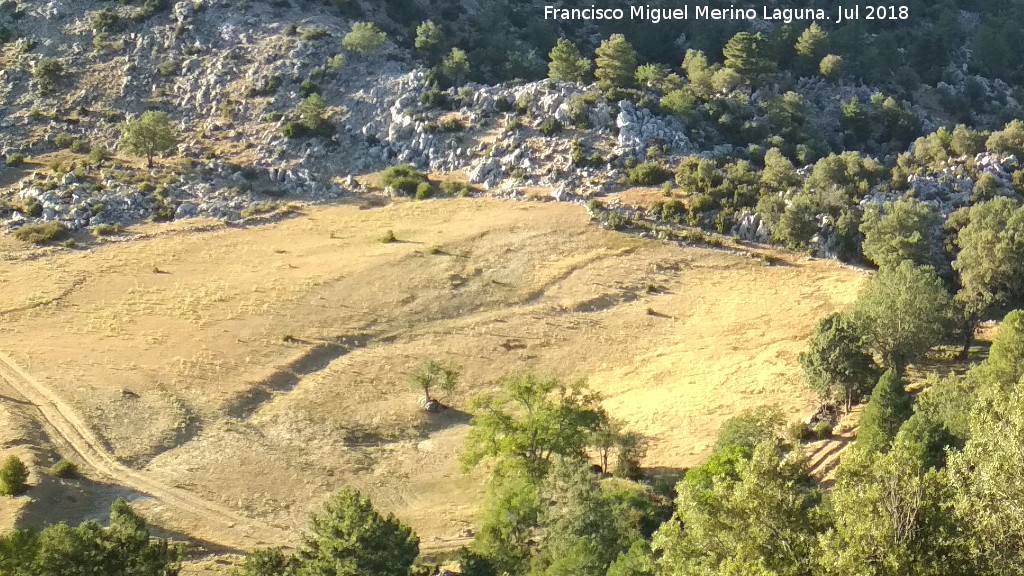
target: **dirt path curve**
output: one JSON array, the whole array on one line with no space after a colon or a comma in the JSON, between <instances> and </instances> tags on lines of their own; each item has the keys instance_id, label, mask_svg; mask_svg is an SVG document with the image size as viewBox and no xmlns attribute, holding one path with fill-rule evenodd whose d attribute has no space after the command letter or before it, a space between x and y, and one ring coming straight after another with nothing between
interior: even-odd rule
<instances>
[{"instance_id":1,"label":"dirt path curve","mask_svg":"<svg viewBox=\"0 0 1024 576\"><path fill-rule=\"evenodd\" d=\"M236 550L250 550L257 547L282 546L290 541L291 535L284 530L261 521L244 517L225 507L199 497L188 491L166 485L149 477L146 473L126 467L117 460L64 401L22 369L8 356L0 352L0 377L36 407L46 421L93 471L99 478L151 496L161 504L173 510L177 516L195 528L189 535L207 542Z\"/></svg>"},{"instance_id":2,"label":"dirt path curve","mask_svg":"<svg viewBox=\"0 0 1024 576\"><path fill-rule=\"evenodd\" d=\"M836 471L841 460L842 454L854 444L859 430L859 423L863 405L859 405L853 408L850 413L843 416L837 424L835 434L829 439L807 444L805 448L808 456L808 465L812 476L816 478L824 485L829 486L834 483Z\"/></svg>"}]
</instances>

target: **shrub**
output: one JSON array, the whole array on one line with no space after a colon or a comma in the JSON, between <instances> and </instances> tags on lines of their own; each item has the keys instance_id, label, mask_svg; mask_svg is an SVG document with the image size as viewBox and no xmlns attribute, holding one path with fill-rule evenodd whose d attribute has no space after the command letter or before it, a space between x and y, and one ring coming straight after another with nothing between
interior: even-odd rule
<instances>
[{"instance_id":1,"label":"shrub","mask_svg":"<svg viewBox=\"0 0 1024 576\"><path fill-rule=\"evenodd\" d=\"M121 224L117 223L115 224L100 224L93 227L93 235L98 237L118 234L122 232L124 228Z\"/></svg>"},{"instance_id":2,"label":"shrub","mask_svg":"<svg viewBox=\"0 0 1024 576\"><path fill-rule=\"evenodd\" d=\"M32 217L38 217L42 215L43 207L41 203L35 198L30 197L24 200L21 211L25 214Z\"/></svg>"},{"instance_id":3,"label":"shrub","mask_svg":"<svg viewBox=\"0 0 1024 576\"><path fill-rule=\"evenodd\" d=\"M400 165L387 168L382 175L382 182L384 186L401 192L406 195L413 196L417 194L421 183L427 183L428 180L425 174L415 169L414 165Z\"/></svg>"},{"instance_id":4,"label":"shrub","mask_svg":"<svg viewBox=\"0 0 1024 576\"><path fill-rule=\"evenodd\" d=\"M424 200L429 198L433 196L433 189L429 182L420 182L417 186L415 196L415 200Z\"/></svg>"},{"instance_id":5,"label":"shrub","mask_svg":"<svg viewBox=\"0 0 1024 576\"><path fill-rule=\"evenodd\" d=\"M441 122L440 128L446 132L459 132L464 130L464 125L459 118L450 118Z\"/></svg>"},{"instance_id":6,"label":"shrub","mask_svg":"<svg viewBox=\"0 0 1024 576\"><path fill-rule=\"evenodd\" d=\"M347 49L360 53L366 53L374 51L382 45L386 39L386 35L374 24L370 22L354 22L351 31L343 38L342 45Z\"/></svg>"},{"instance_id":7,"label":"shrub","mask_svg":"<svg viewBox=\"0 0 1024 576\"><path fill-rule=\"evenodd\" d=\"M29 475L28 470L24 463L17 456L11 455L0 469L0 494L10 496L15 496L20 495L26 492L28 488L27 480Z\"/></svg>"},{"instance_id":8,"label":"shrub","mask_svg":"<svg viewBox=\"0 0 1024 576\"><path fill-rule=\"evenodd\" d=\"M6 160L6 164L13 167L20 166L24 163L25 157L24 155L16 153L8 156Z\"/></svg>"},{"instance_id":9,"label":"shrub","mask_svg":"<svg viewBox=\"0 0 1024 576\"><path fill-rule=\"evenodd\" d=\"M70 147L70 151L79 154L85 154L90 153L91 147L88 141L80 140L76 140L71 143Z\"/></svg>"},{"instance_id":10,"label":"shrub","mask_svg":"<svg viewBox=\"0 0 1024 576\"><path fill-rule=\"evenodd\" d=\"M580 128L585 128L589 126L589 118L587 112L587 104L583 97L578 95L574 95L567 101L568 114L570 121L576 126Z\"/></svg>"},{"instance_id":11,"label":"shrub","mask_svg":"<svg viewBox=\"0 0 1024 576\"><path fill-rule=\"evenodd\" d=\"M445 108L448 104L448 98L446 94L435 86L424 92L420 97L420 103L426 106L437 108Z\"/></svg>"},{"instance_id":12,"label":"shrub","mask_svg":"<svg viewBox=\"0 0 1024 576\"><path fill-rule=\"evenodd\" d=\"M380 239L380 243L393 243L398 241L393 231L389 229L385 233Z\"/></svg>"},{"instance_id":13,"label":"shrub","mask_svg":"<svg viewBox=\"0 0 1024 576\"><path fill-rule=\"evenodd\" d=\"M285 36L295 36L297 33L297 26L293 23L286 25L282 30L282 34Z\"/></svg>"},{"instance_id":14,"label":"shrub","mask_svg":"<svg viewBox=\"0 0 1024 576\"><path fill-rule=\"evenodd\" d=\"M558 132L563 128L561 123L555 117L549 117L543 121L538 130L545 136L550 136Z\"/></svg>"},{"instance_id":15,"label":"shrub","mask_svg":"<svg viewBox=\"0 0 1024 576\"><path fill-rule=\"evenodd\" d=\"M786 434L787 438L791 443L796 444L810 439L812 435L812 431L806 422L801 421L791 423L787 428Z\"/></svg>"},{"instance_id":16,"label":"shrub","mask_svg":"<svg viewBox=\"0 0 1024 576\"><path fill-rule=\"evenodd\" d=\"M638 185L651 186L661 184L671 179L673 176L671 172L659 163L655 162L645 162L629 170L627 174L631 183Z\"/></svg>"},{"instance_id":17,"label":"shrub","mask_svg":"<svg viewBox=\"0 0 1024 576\"><path fill-rule=\"evenodd\" d=\"M283 114L279 112L272 112L264 115L264 120L268 122L278 122L283 118Z\"/></svg>"},{"instance_id":18,"label":"shrub","mask_svg":"<svg viewBox=\"0 0 1024 576\"><path fill-rule=\"evenodd\" d=\"M46 223L22 226L14 234L16 239L34 244L44 244L52 241L61 240L66 236L67 230L64 224L57 222L48 222Z\"/></svg>"},{"instance_id":19,"label":"shrub","mask_svg":"<svg viewBox=\"0 0 1024 576\"><path fill-rule=\"evenodd\" d=\"M319 39L328 36L327 31L323 29L318 27L314 27L305 31L302 35L302 39L307 41L311 41Z\"/></svg>"},{"instance_id":20,"label":"shrub","mask_svg":"<svg viewBox=\"0 0 1024 576\"><path fill-rule=\"evenodd\" d=\"M57 148L62 149L68 149L73 145L75 141L74 137L69 134L63 133L58 135L53 139L53 143Z\"/></svg>"},{"instance_id":21,"label":"shrub","mask_svg":"<svg viewBox=\"0 0 1024 576\"><path fill-rule=\"evenodd\" d=\"M495 100L495 110L500 113L504 113L511 112L514 108L514 103L505 96L501 96Z\"/></svg>"},{"instance_id":22,"label":"shrub","mask_svg":"<svg viewBox=\"0 0 1024 576\"><path fill-rule=\"evenodd\" d=\"M45 95L53 92L59 84L64 74L64 66L58 60L52 59L44 59L39 62L34 70L33 75L38 85L39 92Z\"/></svg>"},{"instance_id":23,"label":"shrub","mask_svg":"<svg viewBox=\"0 0 1024 576\"><path fill-rule=\"evenodd\" d=\"M181 68L180 64L177 60L169 59L162 62L158 65L157 70L160 75L166 77L179 75Z\"/></svg>"},{"instance_id":24,"label":"shrub","mask_svg":"<svg viewBox=\"0 0 1024 576\"><path fill-rule=\"evenodd\" d=\"M264 96L271 96L275 94L282 84L282 79L277 75L271 75L271 76L264 78L259 85L251 88L247 92L247 96L251 97Z\"/></svg>"},{"instance_id":25,"label":"shrub","mask_svg":"<svg viewBox=\"0 0 1024 576\"><path fill-rule=\"evenodd\" d=\"M817 439L823 440L831 438L833 431L833 427L831 423L825 422L819 422L814 428L814 434Z\"/></svg>"},{"instance_id":26,"label":"shrub","mask_svg":"<svg viewBox=\"0 0 1024 576\"><path fill-rule=\"evenodd\" d=\"M107 8L99 11L94 14L91 20L91 27L98 32L119 32L124 29L125 24L119 15L111 9Z\"/></svg>"},{"instance_id":27,"label":"shrub","mask_svg":"<svg viewBox=\"0 0 1024 576\"><path fill-rule=\"evenodd\" d=\"M440 185L441 193L447 196L456 196L463 197L468 195L471 189L465 184L455 181L443 181Z\"/></svg>"},{"instance_id":28,"label":"shrub","mask_svg":"<svg viewBox=\"0 0 1024 576\"><path fill-rule=\"evenodd\" d=\"M62 459L50 468L50 474L55 477L69 479L78 477L78 471L77 467L73 462L63 459Z\"/></svg>"},{"instance_id":29,"label":"shrub","mask_svg":"<svg viewBox=\"0 0 1024 576\"><path fill-rule=\"evenodd\" d=\"M300 96L303 98L307 98L315 94L321 94L322 90L321 86L309 79L306 79L300 86Z\"/></svg>"}]
</instances>

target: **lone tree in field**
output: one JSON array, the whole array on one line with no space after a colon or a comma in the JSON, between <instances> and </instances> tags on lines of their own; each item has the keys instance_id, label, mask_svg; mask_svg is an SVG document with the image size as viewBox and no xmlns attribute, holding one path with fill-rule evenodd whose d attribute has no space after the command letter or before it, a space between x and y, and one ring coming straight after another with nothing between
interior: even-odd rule
<instances>
[{"instance_id":1,"label":"lone tree in field","mask_svg":"<svg viewBox=\"0 0 1024 576\"><path fill-rule=\"evenodd\" d=\"M807 384L824 401L835 400L842 403L847 411L868 392L878 376L874 359L864 350L864 338L845 315L834 314L820 320L805 352L800 354L799 359Z\"/></svg>"},{"instance_id":2,"label":"lone tree in field","mask_svg":"<svg viewBox=\"0 0 1024 576\"><path fill-rule=\"evenodd\" d=\"M412 384L418 389L423 390L424 396L422 401L424 406L428 407L436 401L431 397L431 390L439 390L448 395L452 394L456 385L460 374L457 368L450 365L446 365L430 359L421 363L411 375Z\"/></svg>"},{"instance_id":3,"label":"lone tree in field","mask_svg":"<svg viewBox=\"0 0 1024 576\"><path fill-rule=\"evenodd\" d=\"M147 158L147 167L152 169L154 155L169 152L177 146L177 140L174 128L167 114L163 112L149 111L142 114L141 118L126 121L122 126L119 147L126 152Z\"/></svg>"},{"instance_id":4,"label":"lone tree in field","mask_svg":"<svg viewBox=\"0 0 1024 576\"><path fill-rule=\"evenodd\" d=\"M859 448L874 453L884 453L888 450L901 427L913 414L913 400L905 390L904 384L898 373L890 368L881 377L872 392L871 397L862 414L856 443Z\"/></svg>"},{"instance_id":5,"label":"lone tree in field","mask_svg":"<svg viewBox=\"0 0 1024 576\"><path fill-rule=\"evenodd\" d=\"M29 475L28 470L24 463L16 456L13 455L8 457L4 464L0 470L0 494L11 496L15 496L20 495L26 492L28 488L27 480Z\"/></svg>"},{"instance_id":6,"label":"lone tree in field","mask_svg":"<svg viewBox=\"0 0 1024 576\"><path fill-rule=\"evenodd\" d=\"M360 53L369 53L379 48L386 41L386 34L382 31L374 24L370 22L355 22L350 31L342 40L343 47L349 50Z\"/></svg>"},{"instance_id":7,"label":"lone tree in field","mask_svg":"<svg viewBox=\"0 0 1024 576\"><path fill-rule=\"evenodd\" d=\"M583 58L575 44L566 39L558 39L556 46L549 52L549 78L572 83L577 83L585 80L590 71L591 63L589 59Z\"/></svg>"},{"instance_id":8,"label":"lone tree in field","mask_svg":"<svg viewBox=\"0 0 1024 576\"><path fill-rule=\"evenodd\" d=\"M620 34L613 34L596 49L596 63L597 69L595 73L599 86L603 89L616 88L628 88L634 85L637 65L637 55L631 44Z\"/></svg>"},{"instance_id":9,"label":"lone tree in field","mask_svg":"<svg viewBox=\"0 0 1024 576\"><path fill-rule=\"evenodd\" d=\"M331 576L409 576L410 569L419 552L419 540L409 527L404 525L390 513L386 518L376 511L368 498L349 488L345 488L331 497L325 504L322 511L312 516L310 532L303 537L303 543L296 556L300 574Z\"/></svg>"}]
</instances>

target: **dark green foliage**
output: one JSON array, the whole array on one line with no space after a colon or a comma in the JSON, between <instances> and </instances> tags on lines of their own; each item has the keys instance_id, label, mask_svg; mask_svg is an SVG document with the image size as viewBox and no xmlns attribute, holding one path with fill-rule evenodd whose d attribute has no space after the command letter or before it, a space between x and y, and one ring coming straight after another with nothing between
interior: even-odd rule
<instances>
[{"instance_id":1,"label":"dark green foliage","mask_svg":"<svg viewBox=\"0 0 1024 576\"><path fill-rule=\"evenodd\" d=\"M392 515L382 516L373 507L369 499L353 489L345 488L332 496L318 513L313 514L310 527L296 555L301 574L343 576L407 576L419 550L419 540L410 529Z\"/></svg>"},{"instance_id":2,"label":"dark green foliage","mask_svg":"<svg viewBox=\"0 0 1024 576\"><path fill-rule=\"evenodd\" d=\"M23 494L28 490L28 486L27 482L29 474L28 469L18 456L11 455L5 460L3 465L0 469L0 495L11 496L17 496Z\"/></svg>"},{"instance_id":3,"label":"dark green foliage","mask_svg":"<svg viewBox=\"0 0 1024 576\"><path fill-rule=\"evenodd\" d=\"M43 95L48 95L54 92L60 84L63 78L65 71L64 65L60 61L53 59L42 59L38 63L33 71L33 77L37 84L39 93Z\"/></svg>"},{"instance_id":4,"label":"dark green foliage","mask_svg":"<svg viewBox=\"0 0 1024 576\"><path fill-rule=\"evenodd\" d=\"M886 452L902 426L913 414L913 400L905 390L903 380L896 371L890 368L882 376L873 390L869 401L862 412L857 440L858 448L870 453L879 453Z\"/></svg>"},{"instance_id":5,"label":"dark green foliage","mask_svg":"<svg viewBox=\"0 0 1024 576\"><path fill-rule=\"evenodd\" d=\"M549 54L550 63L548 76L553 79L576 83L584 81L590 73L591 63L588 59L583 58L575 44L565 39L559 39Z\"/></svg>"},{"instance_id":6,"label":"dark green foliage","mask_svg":"<svg viewBox=\"0 0 1024 576\"><path fill-rule=\"evenodd\" d=\"M45 244L65 239L67 232L67 228L62 223L56 222L48 222L43 224L25 225L14 232L15 238L22 241L37 244ZM38 209L42 210L41 205Z\"/></svg>"},{"instance_id":7,"label":"dark green foliage","mask_svg":"<svg viewBox=\"0 0 1024 576\"><path fill-rule=\"evenodd\" d=\"M501 462L518 462L526 471L539 477L544 475L553 457L582 458L593 434L607 417L599 404L600 396L590 391L582 381L566 385L554 379L541 380L531 375L504 376L500 381L501 391L495 394L485 394L474 398L471 404L472 419L463 460L467 467L474 466L489 456Z\"/></svg>"},{"instance_id":8,"label":"dark green foliage","mask_svg":"<svg viewBox=\"0 0 1024 576\"><path fill-rule=\"evenodd\" d=\"M318 136L323 137L330 137L335 131L335 126L329 121L326 103L318 93L312 93L301 101L297 106L293 114L300 119L288 122L283 129L283 134L289 138L297 138Z\"/></svg>"},{"instance_id":9,"label":"dark green foliage","mask_svg":"<svg viewBox=\"0 0 1024 576\"><path fill-rule=\"evenodd\" d=\"M176 576L180 567L181 550L164 540L152 540L145 523L124 500L119 499L112 503L109 526L105 528L93 520L73 528L63 523L49 526L37 534L26 531L16 531L0 538L0 573L22 576L85 575L103 575Z\"/></svg>"},{"instance_id":10,"label":"dark green foliage","mask_svg":"<svg viewBox=\"0 0 1024 576\"><path fill-rule=\"evenodd\" d=\"M767 39L760 34L752 34L748 32L739 32L724 47L725 66L738 74L744 83L755 84L762 82L765 76L775 71L775 63L771 55Z\"/></svg>"},{"instance_id":11,"label":"dark green foliage","mask_svg":"<svg viewBox=\"0 0 1024 576\"><path fill-rule=\"evenodd\" d=\"M824 401L834 400L843 404L847 411L865 395L875 383L878 374L874 360L865 350L865 339L848 317L836 313L820 320L808 345L808 350L798 357L808 386Z\"/></svg>"},{"instance_id":12,"label":"dark green foliage","mask_svg":"<svg viewBox=\"0 0 1024 576\"><path fill-rule=\"evenodd\" d=\"M776 406L762 406L757 408L749 409L740 414L725 421L719 429L714 448L717 453L731 447L739 447L750 450L764 441L774 441L781 436L782 430L785 424L785 417L782 411Z\"/></svg>"},{"instance_id":13,"label":"dark green foliage","mask_svg":"<svg viewBox=\"0 0 1024 576\"><path fill-rule=\"evenodd\" d=\"M552 136L562 130L562 124L554 117L547 117L542 123L538 129L544 136Z\"/></svg>"},{"instance_id":14,"label":"dark green foliage","mask_svg":"<svg viewBox=\"0 0 1024 576\"><path fill-rule=\"evenodd\" d=\"M868 205L860 229L864 236L863 255L878 266L895 266L904 261L909 261L920 266L936 266L941 254L941 218L935 205L923 202L913 198L904 197L895 203L882 206L876 204Z\"/></svg>"},{"instance_id":15,"label":"dark green foliage","mask_svg":"<svg viewBox=\"0 0 1024 576\"><path fill-rule=\"evenodd\" d=\"M597 68L595 73L599 86L606 90L612 88L627 88L632 87L635 81L635 74L637 66L637 55L633 48L622 34L613 34L599 46L596 52L596 64Z\"/></svg>"},{"instance_id":16,"label":"dark green foliage","mask_svg":"<svg viewBox=\"0 0 1024 576\"><path fill-rule=\"evenodd\" d=\"M823 527L819 490L808 474L805 461L784 457L773 439L760 443L754 450L736 447L718 453L702 466L689 472L679 485L674 518L660 527L651 542L658 557L659 574L782 574L796 576L810 574L815 561L818 534Z\"/></svg>"},{"instance_id":17,"label":"dark green foliage","mask_svg":"<svg viewBox=\"0 0 1024 576\"><path fill-rule=\"evenodd\" d=\"M429 184L426 174L419 171L412 165L400 165L387 168L382 174L382 183L385 188L389 188L408 196L414 196L419 192L421 184Z\"/></svg>"},{"instance_id":18,"label":"dark green foliage","mask_svg":"<svg viewBox=\"0 0 1024 576\"><path fill-rule=\"evenodd\" d=\"M460 574L463 576L498 576L494 566L486 557L465 547L459 550L458 557L458 561L460 568Z\"/></svg>"},{"instance_id":19,"label":"dark green foliage","mask_svg":"<svg viewBox=\"0 0 1024 576\"><path fill-rule=\"evenodd\" d=\"M181 70L181 65L177 60L169 59L160 63L157 68L159 74L166 77L173 76L177 76Z\"/></svg>"},{"instance_id":20,"label":"dark green foliage","mask_svg":"<svg viewBox=\"0 0 1024 576\"><path fill-rule=\"evenodd\" d=\"M1024 275L1024 209L1011 199L1000 197L971 207L968 216L968 223L957 235L956 242L961 250L952 267L960 273L961 293L958 297L967 300L976 310L984 311L994 304L1024 296L1024 283L1020 282Z\"/></svg>"},{"instance_id":21,"label":"dark green foliage","mask_svg":"<svg viewBox=\"0 0 1024 576\"><path fill-rule=\"evenodd\" d=\"M247 556L242 569L241 576L292 576L295 572L295 564L292 559L284 555L280 549L261 549L253 552Z\"/></svg>"},{"instance_id":22,"label":"dark green foliage","mask_svg":"<svg viewBox=\"0 0 1024 576\"><path fill-rule=\"evenodd\" d=\"M165 112L146 111L138 119L128 120L121 126L121 137L119 141L119 147L131 154L146 157L148 167L152 169L154 156L174 150L177 146L177 137L169 116Z\"/></svg>"},{"instance_id":23,"label":"dark green foliage","mask_svg":"<svg viewBox=\"0 0 1024 576\"><path fill-rule=\"evenodd\" d=\"M919 412L914 414L902 425L895 439L895 443L901 443L916 461L920 462L923 469L940 469L946 466L946 449L957 447L957 440L946 428L942 423L934 421L924 413Z\"/></svg>"},{"instance_id":24,"label":"dark green foliage","mask_svg":"<svg viewBox=\"0 0 1024 576\"><path fill-rule=\"evenodd\" d=\"M20 166L24 163L25 155L16 153L8 156L6 162L7 166L16 167Z\"/></svg>"},{"instance_id":25,"label":"dark green foliage","mask_svg":"<svg viewBox=\"0 0 1024 576\"><path fill-rule=\"evenodd\" d=\"M73 462L61 459L50 468L50 474L56 477L68 479L75 478L79 475L77 467Z\"/></svg>"},{"instance_id":26,"label":"dark green foliage","mask_svg":"<svg viewBox=\"0 0 1024 576\"><path fill-rule=\"evenodd\" d=\"M931 268L917 267L907 260L897 266L883 268L870 279L860 295L851 316L859 332L865 336L868 344L883 360L886 367L900 370L918 358L948 334L949 320L948 312L951 308L951 300L941 281Z\"/></svg>"},{"instance_id":27,"label":"dark green foliage","mask_svg":"<svg viewBox=\"0 0 1024 576\"><path fill-rule=\"evenodd\" d=\"M654 186L662 183L671 180L673 176L672 172L667 169L661 164L657 162L645 162L627 171L628 177L631 183L644 186Z\"/></svg>"}]
</instances>

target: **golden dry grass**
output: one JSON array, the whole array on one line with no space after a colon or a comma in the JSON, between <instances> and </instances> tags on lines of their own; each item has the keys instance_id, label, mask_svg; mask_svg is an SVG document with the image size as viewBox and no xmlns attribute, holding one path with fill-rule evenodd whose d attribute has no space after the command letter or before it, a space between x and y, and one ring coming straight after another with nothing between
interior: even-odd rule
<instances>
[{"instance_id":1,"label":"golden dry grass","mask_svg":"<svg viewBox=\"0 0 1024 576\"><path fill-rule=\"evenodd\" d=\"M395 512L422 535L425 548L444 545L472 524L481 489L480 478L459 473L457 458L466 429L468 399L506 372L527 371L588 380L605 395L608 411L653 438L646 465L687 468L706 457L720 422L746 407L777 402L794 418L807 416L817 404L800 380L796 359L818 319L853 302L865 274L837 264L778 253L782 263L770 266L743 253L691 248L609 232L589 222L581 206L461 199L397 203L371 211L349 206L310 209L306 215L261 227L233 228L202 222L133 228L136 240L100 244L86 251L38 251L27 258L25 248L8 239L0 239L0 346L41 382L59 392L82 413L118 457L168 482L288 528L297 528L330 492L349 484L366 491L380 508ZM457 410L428 418L420 413L406 375L424 356L450 360L463 366L463 384L451 403ZM384 245L377 239L390 228L400 241ZM124 398L121 389L133 390L140 398Z\"/></svg>"}]
</instances>

